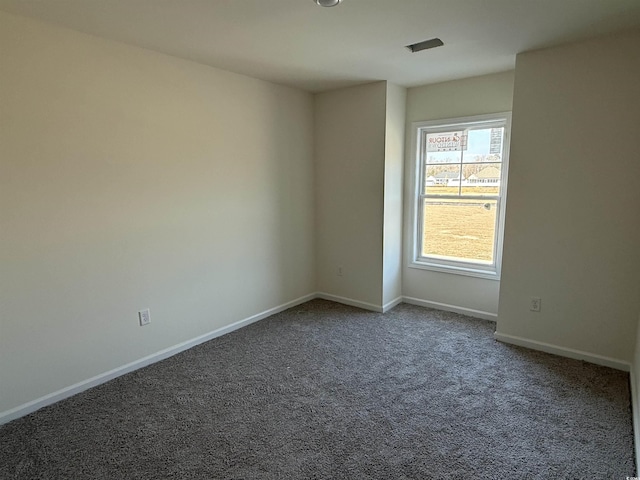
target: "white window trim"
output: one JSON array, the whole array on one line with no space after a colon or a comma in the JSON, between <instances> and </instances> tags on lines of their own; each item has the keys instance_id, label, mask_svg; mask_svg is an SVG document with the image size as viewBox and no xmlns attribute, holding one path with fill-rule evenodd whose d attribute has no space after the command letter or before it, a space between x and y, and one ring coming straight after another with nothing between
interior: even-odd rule
<instances>
[{"instance_id":1,"label":"white window trim","mask_svg":"<svg viewBox=\"0 0 640 480\"><path fill-rule=\"evenodd\" d=\"M410 207L411 230L410 235L410 257L408 267L482 278L499 281L501 272L506 202L509 162L511 119L511 112L500 112L491 114L417 122L412 122L412 134L413 164L411 182L412 187ZM446 131L454 128L459 129L461 124L471 126L475 123L479 125L496 121L504 121L504 134L503 149L501 161L505 174L501 179L500 188L497 205L497 224L495 244L495 260L493 264L485 266L480 263L455 260L427 258L421 258L422 222L418 215L419 211L418 200L421 194L420 182L423 169L420 146L422 129L433 127ZM496 199L492 195L486 199Z\"/></svg>"}]
</instances>

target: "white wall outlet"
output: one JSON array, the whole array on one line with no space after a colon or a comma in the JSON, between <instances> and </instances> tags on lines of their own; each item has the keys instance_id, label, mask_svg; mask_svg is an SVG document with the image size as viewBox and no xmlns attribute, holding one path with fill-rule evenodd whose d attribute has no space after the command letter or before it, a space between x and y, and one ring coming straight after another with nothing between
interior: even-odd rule
<instances>
[{"instance_id":1,"label":"white wall outlet","mask_svg":"<svg viewBox=\"0 0 640 480\"><path fill-rule=\"evenodd\" d=\"M541 310L541 298L539 297L531 297L530 302L530 310L534 312L540 312Z\"/></svg>"},{"instance_id":2,"label":"white wall outlet","mask_svg":"<svg viewBox=\"0 0 640 480\"><path fill-rule=\"evenodd\" d=\"M339 276L343 276L343 268L342 266L338 266L337 271L337 275Z\"/></svg>"},{"instance_id":3,"label":"white wall outlet","mask_svg":"<svg viewBox=\"0 0 640 480\"><path fill-rule=\"evenodd\" d=\"M146 309L138 312L139 320L139 325L142 326L148 325L150 322L150 309Z\"/></svg>"}]
</instances>

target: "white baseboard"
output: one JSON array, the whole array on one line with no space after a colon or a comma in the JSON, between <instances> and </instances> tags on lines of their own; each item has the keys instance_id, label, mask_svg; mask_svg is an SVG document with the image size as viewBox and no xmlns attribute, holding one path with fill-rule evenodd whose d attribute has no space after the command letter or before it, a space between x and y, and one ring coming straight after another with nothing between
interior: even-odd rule
<instances>
[{"instance_id":1,"label":"white baseboard","mask_svg":"<svg viewBox=\"0 0 640 480\"><path fill-rule=\"evenodd\" d=\"M383 306L361 301L339 296L334 295L322 292L318 292L315 297L331 301L372 311L383 313Z\"/></svg>"},{"instance_id":2,"label":"white baseboard","mask_svg":"<svg viewBox=\"0 0 640 480\"><path fill-rule=\"evenodd\" d=\"M497 314L453 305L437 302L429 301L412 297L403 296L402 300L406 303L430 308L458 313L477 318L493 321L497 321Z\"/></svg>"},{"instance_id":3,"label":"white baseboard","mask_svg":"<svg viewBox=\"0 0 640 480\"><path fill-rule=\"evenodd\" d=\"M494 334L495 339L504 343L512 344L569 358L586 361L587 362L612 368L623 371L629 372L631 366L629 362L619 359L612 358L564 347L501 333L496 331Z\"/></svg>"},{"instance_id":4,"label":"white baseboard","mask_svg":"<svg viewBox=\"0 0 640 480\"><path fill-rule=\"evenodd\" d=\"M399 304L403 302L403 298L404 297L400 296L395 299L389 302L382 306L382 313L385 313L393 308Z\"/></svg>"},{"instance_id":5,"label":"white baseboard","mask_svg":"<svg viewBox=\"0 0 640 480\"><path fill-rule=\"evenodd\" d=\"M318 297L313 293L299 298L220 328L208 333L170 347L132 362L44 396L11 409L0 413L0 425L11 421L34 412L39 409L52 404L123 375L170 357L195 346L243 327Z\"/></svg>"}]
</instances>

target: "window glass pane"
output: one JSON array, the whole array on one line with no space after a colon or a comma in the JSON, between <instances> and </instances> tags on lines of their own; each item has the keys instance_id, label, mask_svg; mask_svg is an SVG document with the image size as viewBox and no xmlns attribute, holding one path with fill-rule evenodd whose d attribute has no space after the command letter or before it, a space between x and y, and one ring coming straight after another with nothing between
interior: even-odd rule
<instances>
[{"instance_id":1,"label":"window glass pane","mask_svg":"<svg viewBox=\"0 0 640 480\"><path fill-rule=\"evenodd\" d=\"M464 162L495 162L499 161L502 154L502 150L504 134L504 127L492 128L475 129L467 131L467 144L464 155Z\"/></svg>"},{"instance_id":2,"label":"window glass pane","mask_svg":"<svg viewBox=\"0 0 640 480\"><path fill-rule=\"evenodd\" d=\"M425 165L425 177L424 193L430 195L458 195L460 186L461 168L460 164L456 165L449 164L441 165Z\"/></svg>"},{"instance_id":3,"label":"window glass pane","mask_svg":"<svg viewBox=\"0 0 640 480\"><path fill-rule=\"evenodd\" d=\"M493 263L497 207L497 200L474 200L458 199L452 200L424 199L423 222L422 256L476 262L488 264Z\"/></svg>"},{"instance_id":4,"label":"window glass pane","mask_svg":"<svg viewBox=\"0 0 640 480\"><path fill-rule=\"evenodd\" d=\"M435 152L440 152L459 151L466 150L467 144L467 130L453 130L455 131L432 133L426 134L426 150L428 153Z\"/></svg>"},{"instance_id":5,"label":"window glass pane","mask_svg":"<svg viewBox=\"0 0 640 480\"><path fill-rule=\"evenodd\" d=\"M429 165L446 164L452 164L461 163L462 159L462 151L452 151L448 152L426 152L426 159L425 163Z\"/></svg>"},{"instance_id":6,"label":"window glass pane","mask_svg":"<svg viewBox=\"0 0 640 480\"><path fill-rule=\"evenodd\" d=\"M490 164L484 163L478 164L465 164L462 166L463 178L461 191L462 195L488 195L495 196L499 195L500 186L502 175L502 163L496 163Z\"/></svg>"}]
</instances>

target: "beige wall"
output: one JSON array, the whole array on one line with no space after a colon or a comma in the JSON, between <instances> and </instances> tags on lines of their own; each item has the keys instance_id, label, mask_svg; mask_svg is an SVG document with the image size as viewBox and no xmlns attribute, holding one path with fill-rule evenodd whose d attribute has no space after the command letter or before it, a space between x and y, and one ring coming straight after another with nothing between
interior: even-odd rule
<instances>
[{"instance_id":1,"label":"beige wall","mask_svg":"<svg viewBox=\"0 0 640 480\"><path fill-rule=\"evenodd\" d=\"M415 167L415 152L411 144L412 122L433 120L510 111L512 106L514 72L500 73L408 89L406 119L405 207L405 258L403 272L403 295L434 304L442 304L468 310L473 314L480 312L488 313L489 318L497 314L499 287L498 281L410 268L406 265L410 262L411 246L411 219L408 213L413 196L410 179Z\"/></svg>"},{"instance_id":2,"label":"beige wall","mask_svg":"<svg viewBox=\"0 0 640 480\"><path fill-rule=\"evenodd\" d=\"M317 284L319 292L378 307L382 306L384 182L385 154L386 99L387 82L378 82L370 84L317 94L315 100L315 162L317 273ZM339 267L343 268L342 277L336 273Z\"/></svg>"},{"instance_id":3,"label":"beige wall","mask_svg":"<svg viewBox=\"0 0 640 480\"><path fill-rule=\"evenodd\" d=\"M315 291L313 179L313 99L310 94L0 13L0 356L0 412ZM137 310L151 308L152 325L138 327Z\"/></svg>"},{"instance_id":4,"label":"beige wall","mask_svg":"<svg viewBox=\"0 0 640 480\"><path fill-rule=\"evenodd\" d=\"M640 187L638 128L640 124L640 31L524 54L517 58L503 271L500 294L498 333L627 362L632 360L640 301ZM529 312L530 296L542 297L542 312Z\"/></svg>"},{"instance_id":5,"label":"beige wall","mask_svg":"<svg viewBox=\"0 0 640 480\"><path fill-rule=\"evenodd\" d=\"M402 238L403 216L403 177L406 89L387 82L385 142L384 189L384 224L383 247L383 305L387 305L397 300L402 294Z\"/></svg>"}]
</instances>

